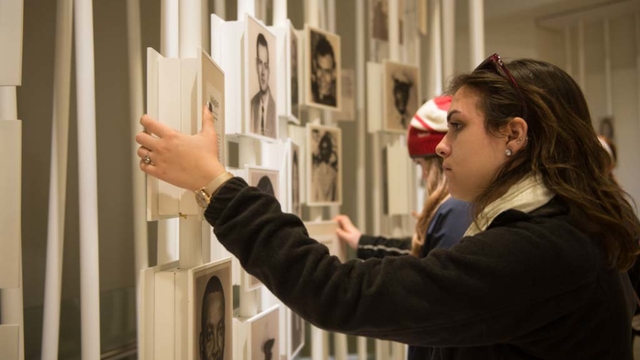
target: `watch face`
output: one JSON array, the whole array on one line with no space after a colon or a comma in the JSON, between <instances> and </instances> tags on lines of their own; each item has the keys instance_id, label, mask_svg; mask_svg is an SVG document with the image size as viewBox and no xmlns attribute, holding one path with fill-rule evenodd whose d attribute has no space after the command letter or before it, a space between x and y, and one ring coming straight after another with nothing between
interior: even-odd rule
<instances>
[{"instance_id":1,"label":"watch face","mask_svg":"<svg viewBox=\"0 0 640 360\"><path fill-rule=\"evenodd\" d=\"M195 194L198 205L204 209L206 209L207 208L209 204L210 198L203 190L197 190Z\"/></svg>"}]
</instances>

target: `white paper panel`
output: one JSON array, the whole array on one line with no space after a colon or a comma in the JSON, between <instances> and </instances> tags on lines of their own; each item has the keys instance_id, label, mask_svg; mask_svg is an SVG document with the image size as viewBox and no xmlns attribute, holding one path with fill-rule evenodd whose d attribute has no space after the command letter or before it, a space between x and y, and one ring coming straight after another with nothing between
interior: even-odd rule
<instances>
[{"instance_id":1,"label":"white paper panel","mask_svg":"<svg viewBox=\"0 0 640 360\"><path fill-rule=\"evenodd\" d=\"M159 86L158 95L158 107L159 111L158 120L177 130L181 130L180 95L181 63L180 59L172 59L160 59L159 64L158 82ZM159 192L158 205L158 214L161 216L177 216L179 213L179 203L180 189L160 180L158 188ZM153 161L153 154L151 158Z\"/></svg>"},{"instance_id":2,"label":"white paper panel","mask_svg":"<svg viewBox=\"0 0 640 360\"><path fill-rule=\"evenodd\" d=\"M7 360L18 360L19 356L19 332L20 328L19 325L0 325L0 359Z\"/></svg>"},{"instance_id":3,"label":"white paper panel","mask_svg":"<svg viewBox=\"0 0 640 360\"><path fill-rule=\"evenodd\" d=\"M412 185L412 180L409 175L411 172L411 160L407 155L407 151L405 146L401 144L389 145L387 151L387 175L389 189L388 193L389 215L407 215L410 211L411 202L409 189Z\"/></svg>"},{"instance_id":4,"label":"white paper panel","mask_svg":"<svg viewBox=\"0 0 640 360\"><path fill-rule=\"evenodd\" d=\"M21 86L22 64L23 18L23 0L0 0L0 86Z\"/></svg>"},{"instance_id":5,"label":"white paper panel","mask_svg":"<svg viewBox=\"0 0 640 360\"><path fill-rule=\"evenodd\" d=\"M158 101L159 99L158 94L159 86L158 71L159 62L163 57L158 52L151 48L147 48L147 86L146 113L154 119L158 119L159 114ZM146 176L146 184L147 182L146 194L147 221L158 220L158 182L157 178L150 176Z\"/></svg>"},{"instance_id":6,"label":"white paper panel","mask_svg":"<svg viewBox=\"0 0 640 360\"><path fill-rule=\"evenodd\" d=\"M0 169L4 169L0 173L0 222L0 254L0 288L16 288L20 286L19 277L21 234L21 156L22 124L20 120L0 120Z\"/></svg>"},{"instance_id":7,"label":"white paper panel","mask_svg":"<svg viewBox=\"0 0 640 360\"><path fill-rule=\"evenodd\" d=\"M382 92L383 68L382 64L370 62L367 62L367 125L369 134L382 130L383 112L383 94Z\"/></svg>"}]
</instances>

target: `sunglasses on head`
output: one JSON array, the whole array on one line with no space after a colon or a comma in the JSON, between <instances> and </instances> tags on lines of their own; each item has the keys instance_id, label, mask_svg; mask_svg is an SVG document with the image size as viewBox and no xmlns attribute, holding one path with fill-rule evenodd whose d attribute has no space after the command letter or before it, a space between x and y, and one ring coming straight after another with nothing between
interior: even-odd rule
<instances>
[{"instance_id":1,"label":"sunglasses on head","mask_svg":"<svg viewBox=\"0 0 640 360\"><path fill-rule=\"evenodd\" d=\"M524 97L515 79L512 74L508 69L501 58L497 53L490 56L474 69L474 71L492 71L505 78L510 82L519 95L522 108L522 113L524 118L526 118L526 106L525 102Z\"/></svg>"}]
</instances>

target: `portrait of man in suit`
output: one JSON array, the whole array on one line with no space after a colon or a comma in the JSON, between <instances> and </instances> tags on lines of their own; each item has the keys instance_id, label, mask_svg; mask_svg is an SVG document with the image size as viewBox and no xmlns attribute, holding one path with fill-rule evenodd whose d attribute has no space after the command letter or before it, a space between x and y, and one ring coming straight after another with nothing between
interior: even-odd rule
<instances>
[{"instance_id":1,"label":"portrait of man in suit","mask_svg":"<svg viewBox=\"0 0 640 360\"><path fill-rule=\"evenodd\" d=\"M336 95L336 64L334 50L329 41L322 35L317 42L314 50L312 63L314 71L312 87L313 101L319 104L335 107L337 106Z\"/></svg>"},{"instance_id":2,"label":"portrait of man in suit","mask_svg":"<svg viewBox=\"0 0 640 360\"><path fill-rule=\"evenodd\" d=\"M276 65L270 62L269 47L268 41L263 33L258 33L256 40L256 56L255 60L256 64L257 80L259 86L259 90L251 99L250 106L251 132L260 135L276 138L277 125L276 122L276 105L273 94L269 85L270 67Z\"/></svg>"}]
</instances>

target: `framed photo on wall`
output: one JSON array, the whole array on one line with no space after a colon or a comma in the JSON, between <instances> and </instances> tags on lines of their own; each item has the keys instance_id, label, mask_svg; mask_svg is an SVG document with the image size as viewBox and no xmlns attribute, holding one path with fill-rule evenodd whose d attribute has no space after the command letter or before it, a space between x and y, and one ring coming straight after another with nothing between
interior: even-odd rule
<instances>
[{"instance_id":1,"label":"framed photo on wall","mask_svg":"<svg viewBox=\"0 0 640 360\"><path fill-rule=\"evenodd\" d=\"M385 60L383 66L383 112L384 116L383 123L383 130L390 132L406 133L408 127L410 122L420 105L420 79L418 67L400 63Z\"/></svg>"},{"instance_id":2,"label":"framed photo on wall","mask_svg":"<svg viewBox=\"0 0 640 360\"><path fill-rule=\"evenodd\" d=\"M341 57L340 38L338 35L305 25L305 59L306 63L305 68L305 93L306 106L338 111L341 109Z\"/></svg>"},{"instance_id":3,"label":"framed photo on wall","mask_svg":"<svg viewBox=\"0 0 640 360\"><path fill-rule=\"evenodd\" d=\"M277 103L276 99L277 93L277 65L276 36L271 32L259 21L251 16L247 15L244 43L245 63L245 94L244 98L245 102L245 133L272 139L278 139Z\"/></svg>"},{"instance_id":4,"label":"framed photo on wall","mask_svg":"<svg viewBox=\"0 0 640 360\"><path fill-rule=\"evenodd\" d=\"M307 174L306 178L307 184L307 206L338 205L342 203L342 173L341 169L342 165L341 128L307 124Z\"/></svg>"},{"instance_id":5,"label":"framed photo on wall","mask_svg":"<svg viewBox=\"0 0 640 360\"><path fill-rule=\"evenodd\" d=\"M256 166L251 166L247 165L245 167L248 185L257 187L260 190L273 196L280 201L280 197L279 180L280 172L279 170ZM251 291L259 288L262 284L256 277L243 270L244 275L242 281L244 291Z\"/></svg>"},{"instance_id":6,"label":"framed photo on wall","mask_svg":"<svg viewBox=\"0 0 640 360\"><path fill-rule=\"evenodd\" d=\"M232 324L233 302L231 259L228 258L196 267L188 271L188 350L188 360L210 359L229 360L234 359L233 352L233 328Z\"/></svg>"},{"instance_id":7,"label":"framed photo on wall","mask_svg":"<svg viewBox=\"0 0 640 360\"><path fill-rule=\"evenodd\" d=\"M337 237L336 230L338 226L337 222L333 221L313 221L304 223L310 237L323 244L329 249L329 253L338 257L342 262L346 261L346 245Z\"/></svg>"},{"instance_id":8,"label":"framed photo on wall","mask_svg":"<svg viewBox=\"0 0 640 360\"><path fill-rule=\"evenodd\" d=\"M248 359L252 360L279 359L280 355L279 323L280 319L279 313L280 309L280 305L276 305L247 320L249 327L247 343L249 347L248 352Z\"/></svg>"}]
</instances>

